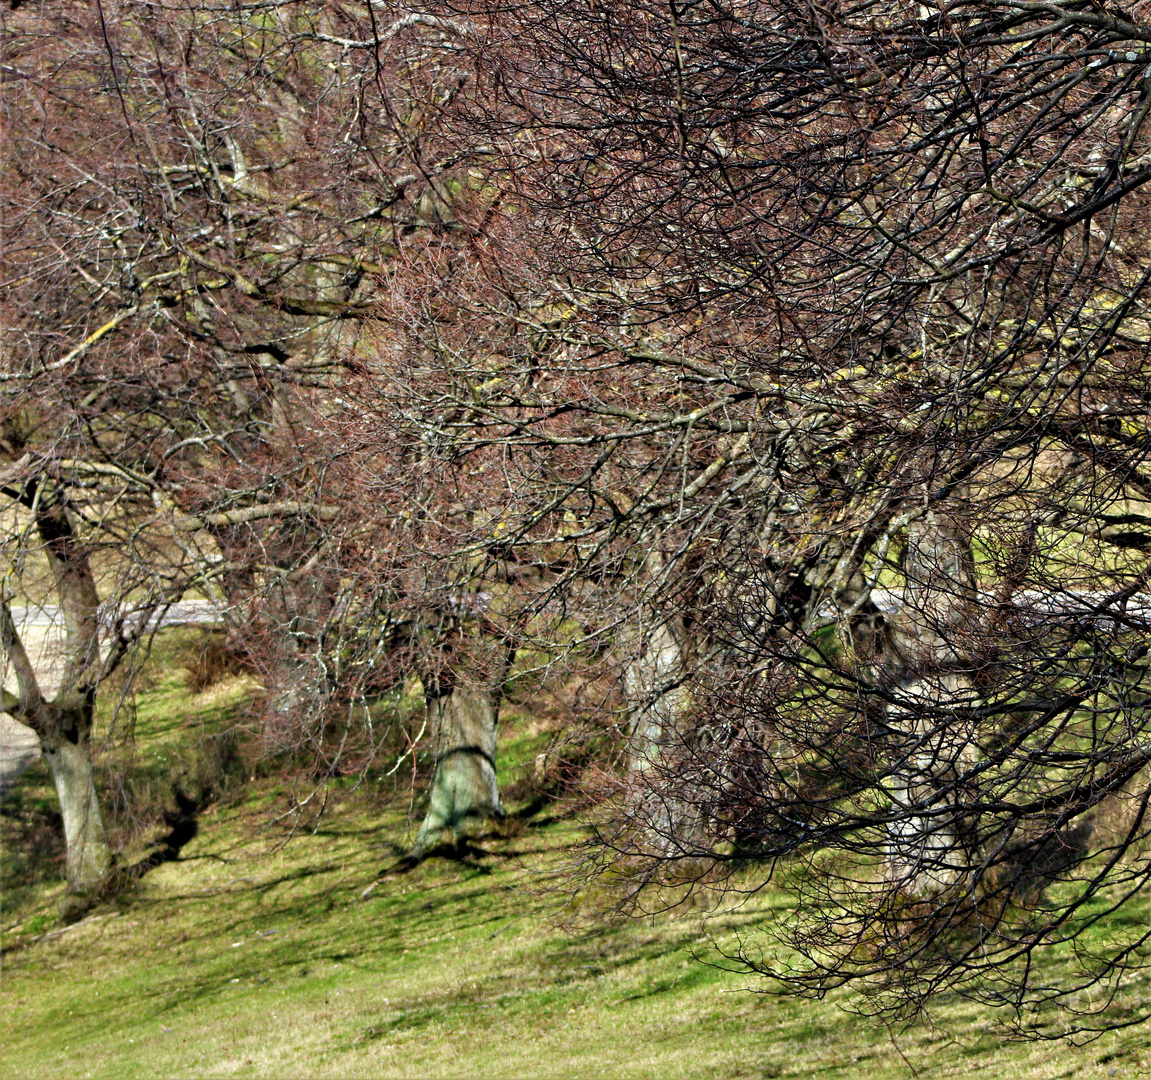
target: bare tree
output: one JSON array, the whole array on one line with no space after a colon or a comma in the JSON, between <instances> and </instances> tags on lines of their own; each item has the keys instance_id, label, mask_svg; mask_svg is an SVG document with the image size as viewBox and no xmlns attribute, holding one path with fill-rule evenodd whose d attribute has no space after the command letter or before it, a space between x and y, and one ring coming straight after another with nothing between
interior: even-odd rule
<instances>
[{"instance_id":1,"label":"bare tree","mask_svg":"<svg viewBox=\"0 0 1151 1080\"><path fill-rule=\"evenodd\" d=\"M671 865L721 870L751 855L785 865L804 901L780 930L805 963L744 961L796 991L816 994L854 982L878 1011L912 1016L945 986L1014 1010L1018 1027L1036 1035L1103 1025L1126 1022L1083 1003L1082 988L1114 985L1145 944L1140 929L1079 957L1053 988L1036 977L1035 950L1086 940L1101 914L1135 897L1143 882L1145 618L1149 507L1145 473L1148 321L1146 313L1147 51L1141 8L1105 13L1087 4L737 5L716 3L467 6L477 90L448 109L461 138L491 141L470 217L476 270L454 276L454 315L410 318L414 347L436 357L435 372L412 386L461 470L499 446L499 528L473 544L520 572L521 600L538 633L572 615L615 641L644 762L620 788L618 827L604 834L604 858L640 886Z\"/></svg>"},{"instance_id":2,"label":"bare tree","mask_svg":"<svg viewBox=\"0 0 1151 1080\"><path fill-rule=\"evenodd\" d=\"M619 784L600 852L634 904L667 879L733 884L727 871L753 858L780 868L804 901L777 929L802 960L739 959L800 994L853 983L878 1013L915 1016L944 987L1011 1009L1018 1029L1041 1035L1126 1022L1083 1001L1140 962L1142 931L1091 941L1101 917L1137 896L1145 875L1147 554L1151 544L1147 440L1146 182L1147 42L1142 13L1011 0L942 6L688 3L453 5L422 12L299 3L274 8L8 14L9 114L22 120L5 195L12 313L5 371L12 417L34 417L35 438L10 451L13 492L48 491L95 536L185 537L153 597L220 584L249 642L261 645L271 693L265 731L277 745L324 745L333 715L373 683L421 674L438 760L417 857L443 828L501 811L494 767L499 696L515 649L532 649L562 672L609 655L622 687ZM1033 956L1053 943L1073 951L1056 984L1038 981ZM321 756L335 770L347 744L347 723ZM10 705L32 715L31 682Z\"/></svg>"},{"instance_id":3,"label":"bare tree","mask_svg":"<svg viewBox=\"0 0 1151 1080\"><path fill-rule=\"evenodd\" d=\"M22 4L4 12L4 359L0 376L9 496L39 508L56 507L77 538L72 564L90 567L108 608L171 604L189 589L222 603L234 641L258 664L269 702L259 733L272 749L310 748L320 778L372 760L373 735L357 705L370 687L399 679L411 610L389 541L405 507L395 501L411 472L400 454L363 442L357 398L367 398L377 346L362 330L378 314L380 285L426 234L451 235L450 196L460 164L435 136L435 108L459 89L452 59L458 32L449 22L399 8L302 3L224 8L137 4L69 10ZM76 651L75 692L94 695L102 672L91 644L96 631L67 625ZM17 516L7 546L22 567L49 542ZM12 707L29 719L37 708L31 683ZM79 607L59 593L66 621ZM69 569L57 585L72 588L77 576Z\"/></svg>"}]
</instances>

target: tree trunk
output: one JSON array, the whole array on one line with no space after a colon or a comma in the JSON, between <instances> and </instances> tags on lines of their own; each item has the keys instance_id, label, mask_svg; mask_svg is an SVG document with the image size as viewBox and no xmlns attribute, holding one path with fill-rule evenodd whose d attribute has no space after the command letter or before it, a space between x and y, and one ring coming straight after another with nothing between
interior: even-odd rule
<instances>
[{"instance_id":1,"label":"tree trunk","mask_svg":"<svg viewBox=\"0 0 1151 1080\"><path fill-rule=\"evenodd\" d=\"M86 732L73 742L64 737L54 746L42 742L42 750L53 777L63 818L67 849L67 880L69 892L83 894L89 892L100 883L110 869L111 859L94 784L90 752L89 737Z\"/></svg>"},{"instance_id":2,"label":"tree trunk","mask_svg":"<svg viewBox=\"0 0 1151 1080\"><path fill-rule=\"evenodd\" d=\"M956 780L975 758L974 730L961 717L971 708L973 688L960 639L974 612L975 576L969 544L958 523L944 515L931 510L909 526L904 568L906 582L900 606L888 619L890 650L886 674L902 705L889 712L888 722L902 734L890 790L897 817L889 831L887 876L910 895L934 895L966 879L974 853L969 846Z\"/></svg>"},{"instance_id":3,"label":"tree trunk","mask_svg":"<svg viewBox=\"0 0 1151 1080\"><path fill-rule=\"evenodd\" d=\"M658 621L653 619L649 625L640 627L625 665L623 681L628 711L628 768L634 772L644 772L659 760L664 746L680 731L682 718L688 706L688 695L683 683L685 675L684 651L681 644L682 630L678 635L668 620Z\"/></svg>"},{"instance_id":4,"label":"tree trunk","mask_svg":"<svg viewBox=\"0 0 1151 1080\"><path fill-rule=\"evenodd\" d=\"M468 825L492 817L503 819L504 813L499 794L495 758L497 742L498 696L492 690L455 686L448 693L427 698L428 719L433 735L435 766L429 808L410 856L419 860L444 828L452 828L458 843Z\"/></svg>"},{"instance_id":5,"label":"tree trunk","mask_svg":"<svg viewBox=\"0 0 1151 1080\"><path fill-rule=\"evenodd\" d=\"M111 867L111 859L94 786L90 750L96 691L104 672L99 649L97 612L99 600L86 548L79 544L63 507L49 498L34 500L31 486L23 496L35 513L35 522L56 588L65 634L63 668L55 700L46 701L22 640L16 628L6 595L0 595L0 643L16 678L18 693L3 692L3 710L36 732L55 783L65 827L68 894L61 911L67 917L85 910L94 891Z\"/></svg>"},{"instance_id":6,"label":"tree trunk","mask_svg":"<svg viewBox=\"0 0 1151 1080\"><path fill-rule=\"evenodd\" d=\"M697 790L691 779L698 771L698 756L710 752L698 743L698 732L687 730L691 696L685 684L690 665L684 627L679 619L643 613L634 634L624 670L623 683L628 709L627 765L633 781L630 814L639 833L633 838L644 855L674 860L678 871L692 877L702 869L695 857L707 849L704 804L711 801L707 792Z\"/></svg>"}]
</instances>

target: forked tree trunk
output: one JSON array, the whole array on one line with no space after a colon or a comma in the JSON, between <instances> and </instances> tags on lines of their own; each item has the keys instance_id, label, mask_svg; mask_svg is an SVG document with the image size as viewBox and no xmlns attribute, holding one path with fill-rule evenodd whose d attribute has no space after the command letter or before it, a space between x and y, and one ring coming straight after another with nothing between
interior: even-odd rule
<instances>
[{"instance_id":1,"label":"forked tree trunk","mask_svg":"<svg viewBox=\"0 0 1151 1080\"><path fill-rule=\"evenodd\" d=\"M77 541L63 506L32 498L31 488L26 492L56 589L65 630L64 653L59 687L53 700L46 700L13 619L6 596L0 596L0 643L17 679L18 693L3 692L3 710L36 732L55 784L65 828L69 900L63 906L65 915L81 912L110 869L111 860L94 783L91 755L91 739L97 687L103 674L98 642L98 597L87 552Z\"/></svg>"},{"instance_id":2,"label":"forked tree trunk","mask_svg":"<svg viewBox=\"0 0 1151 1080\"><path fill-rule=\"evenodd\" d=\"M445 693L427 698L428 721L433 737L435 767L428 810L409 858L420 859L444 829L451 828L458 843L467 829L491 817L503 819L504 813L499 794L495 755L497 747L498 694L490 688L470 688L457 685Z\"/></svg>"}]
</instances>

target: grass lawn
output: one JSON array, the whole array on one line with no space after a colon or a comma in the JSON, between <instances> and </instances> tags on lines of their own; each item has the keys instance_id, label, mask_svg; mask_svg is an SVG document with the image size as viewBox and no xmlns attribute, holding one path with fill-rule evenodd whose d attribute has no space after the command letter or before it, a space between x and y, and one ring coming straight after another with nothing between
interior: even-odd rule
<instances>
[{"instance_id":1,"label":"grass lawn","mask_svg":"<svg viewBox=\"0 0 1151 1080\"><path fill-rule=\"evenodd\" d=\"M848 998L814 1004L747 993L748 977L719 971L694 958L709 955L708 935L721 942L753 934L773 896L703 914L614 922L593 932L565 930L555 918L566 896L557 886L581 830L551 807L515 835L484 838L466 857L433 857L408 874L382 874L411 835L406 805L372 784L336 787L315 832L301 830L289 844L268 822L289 795L273 777L206 811L178 860L162 863L142 878L136 892L66 929L56 922L54 901L62 886L51 877L24 889L0 926L0 1076L667 1077L1036 1077L1151 1077L1151 1028L1132 1028L1087 1045L1002 1043L990 1031L990 1015L960 1004L942 1004L932 1025L891 1033L842 1009ZM174 693L162 678L142 694L137 716L142 745L171 748L172 712L196 708L190 696L152 712L146 695ZM44 794L40 765L6 799ZM149 716L163 736L147 742Z\"/></svg>"}]
</instances>

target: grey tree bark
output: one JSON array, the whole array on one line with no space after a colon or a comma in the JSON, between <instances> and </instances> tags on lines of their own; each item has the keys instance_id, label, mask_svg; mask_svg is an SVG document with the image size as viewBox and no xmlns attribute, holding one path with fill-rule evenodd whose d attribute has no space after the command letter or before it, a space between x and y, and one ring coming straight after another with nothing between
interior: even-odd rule
<instances>
[{"instance_id":1,"label":"grey tree bark","mask_svg":"<svg viewBox=\"0 0 1151 1080\"><path fill-rule=\"evenodd\" d=\"M680 731L682 720L689 703L689 695L683 683L686 675L682 628L676 620L645 612L640 614L637 624L631 632L623 679L623 685L628 711L628 768L634 772L644 772L657 762L668 739Z\"/></svg>"},{"instance_id":2,"label":"grey tree bark","mask_svg":"<svg viewBox=\"0 0 1151 1080\"><path fill-rule=\"evenodd\" d=\"M689 854L689 863L675 864L689 876L699 870L693 857L705 847L706 826L702 807L707 799L694 799L683 774L682 763L700 753L699 732L689 730L691 695L686 684L690 674L691 651L688 633L678 614L659 611L641 602L623 639L625 654L622 683L628 712L626 763L632 780L630 816L642 835L633 838L646 853L674 859ZM668 794L675 790L686 797Z\"/></svg>"},{"instance_id":3,"label":"grey tree bark","mask_svg":"<svg viewBox=\"0 0 1151 1080\"><path fill-rule=\"evenodd\" d=\"M90 748L90 721L85 732L77 731L78 739L73 743L67 738L57 741L55 746L43 745L43 751L54 781L64 823L67 853L67 881L71 892L83 893L98 885L111 867L111 853L105 838L105 832L94 782Z\"/></svg>"},{"instance_id":4,"label":"grey tree bark","mask_svg":"<svg viewBox=\"0 0 1151 1080\"><path fill-rule=\"evenodd\" d=\"M974 854L967 845L962 817L955 811L953 789L961 773L975 758L975 731L962 718L971 708L974 691L967 663L960 653L964 625L973 618L976 583L970 544L959 524L945 514L930 509L910 523L904 562L905 585L899 605L888 616L888 653L885 676L907 708L892 708L887 721L901 732L902 744L896 750L897 765L889 791L896 809L905 813L891 826L887 871L890 879L911 895L933 894L952 887L966 878Z\"/></svg>"}]
</instances>

